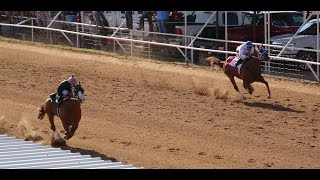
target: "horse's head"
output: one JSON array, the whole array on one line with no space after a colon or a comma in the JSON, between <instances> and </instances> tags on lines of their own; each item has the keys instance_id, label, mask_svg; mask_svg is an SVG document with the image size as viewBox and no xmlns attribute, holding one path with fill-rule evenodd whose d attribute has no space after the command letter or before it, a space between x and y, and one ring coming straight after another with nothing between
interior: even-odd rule
<instances>
[{"instance_id":1,"label":"horse's head","mask_svg":"<svg viewBox=\"0 0 320 180\"><path fill-rule=\"evenodd\" d=\"M75 84L74 91L74 97L80 101L81 103L85 100L84 89L81 85L80 81L76 86Z\"/></svg>"},{"instance_id":2,"label":"horse's head","mask_svg":"<svg viewBox=\"0 0 320 180\"><path fill-rule=\"evenodd\" d=\"M266 49L262 46L259 48L259 55L258 56L261 61L269 61L270 59L270 58Z\"/></svg>"}]
</instances>

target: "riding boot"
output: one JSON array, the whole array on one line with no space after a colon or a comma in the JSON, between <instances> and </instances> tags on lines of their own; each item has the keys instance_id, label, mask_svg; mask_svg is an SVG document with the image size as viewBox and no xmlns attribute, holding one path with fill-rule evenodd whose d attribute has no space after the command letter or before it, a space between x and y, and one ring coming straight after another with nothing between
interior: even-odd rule
<instances>
[{"instance_id":1,"label":"riding boot","mask_svg":"<svg viewBox=\"0 0 320 180\"><path fill-rule=\"evenodd\" d=\"M244 60L240 59L236 62L235 66L236 65L237 66L243 63Z\"/></svg>"},{"instance_id":2,"label":"riding boot","mask_svg":"<svg viewBox=\"0 0 320 180\"><path fill-rule=\"evenodd\" d=\"M56 96L55 103L58 104L59 102L60 97L58 96Z\"/></svg>"},{"instance_id":3,"label":"riding boot","mask_svg":"<svg viewBox=\"0 0 320 180\"><path fill-rule=\"evenodd\" d=\"M58 98L56 99L56 103L59 107L61 105L62 101L62 96L58 96Z\"/></svg>"}]
</instances>

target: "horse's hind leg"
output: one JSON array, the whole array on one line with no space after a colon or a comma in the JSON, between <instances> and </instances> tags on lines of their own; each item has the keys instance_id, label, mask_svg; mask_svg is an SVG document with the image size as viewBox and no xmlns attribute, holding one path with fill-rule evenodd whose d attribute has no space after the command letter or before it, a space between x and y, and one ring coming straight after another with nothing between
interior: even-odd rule
<instances>
[{"instance_id":1,"label":"horse's hind leg","mask_svg":"<svg viewBox=\"0 0 320 180\"><path fill-rule=\"evenodd\" d=\"M239 93L241 98L244 99L245 99L244 95L241 93L240 92L237 85L236 84L235 79L234 81L234 76L228 76L230 80L233 85L235 90Z\"/></svg>"},{"instance_id":2,"label":"horse's hind leg","mask_svg":"<svg viewBox=\"0 0 320 180\"><path fill-rule=\"evenodd\" d=\"M51 130L54 131L56 131L56 128L54 122L54 115L52 114L48 114L49 121L51 126Z\"/></svg>"},{"instance_id":3,"label":"horse's hind leg","mask_svg":"<svg viewBox=\"0 0 320 180\"><path fill-rule=\"evenodd\" d=\"M270 99L271 98L271 94L268 83L269 82L265 81L265 80L261 75L257 80L257 82L260 82L265 84L267 88L268 92L268 98Z\"/></svg>"},{"instance_id":4,"label":"horse's hind leg","mask_svg":"<svg viewBox=\"0 0 320 180\"><path fill-rule=\"evenodd\" d=\"M251 92L252 94L254 90L254 89L252 85L249 84L249 88Z\"/></svg>"},{"instance_id":5,"label":"horse's hind leg","mask_svg":"<svg viewBox=\"0 0 320 180\"><path fill-rule=\"evenodd\" d=\"M247 90L249 94L252 94L254 90L252 86L250 85L251 84L246 81L243 81L243 87Z\"/></svg>"}]
</instances>

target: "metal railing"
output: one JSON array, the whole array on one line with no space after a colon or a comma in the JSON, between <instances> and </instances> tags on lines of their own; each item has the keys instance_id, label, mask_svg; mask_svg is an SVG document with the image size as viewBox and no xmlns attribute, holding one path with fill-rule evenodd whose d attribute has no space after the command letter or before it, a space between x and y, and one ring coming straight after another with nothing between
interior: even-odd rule
<instances>
[{"instance_id":1,"label":"metal railing","mask_svg":"<svg viewBox=\"0 0 320 180\"><path fill-rule=\"evenodd\" d=\"M75 27L74 31L54 28L50 27L44 27L34 26L33 22L36 18L29 18L18 23L14 24L0 23L0 26L5 27L25 28L31 30L31 41L34 41L34 30L36 29L49 31L49 38L52 38L51 32L63 34L64 38L69 42L69 45L73 46L80 47L80 37L98 38L105 41L109 40L113 40L113 51L115 51L115 47L119 46L122 52L128 55L134 55L136 50L134 44L139 44L146 47L143 52L147 51L148 59L152 57L151 46L171 48L171 50L177 50L184 59L186 63L195 63L193 51L200 53L206 53L210 52L222 55L235 55L235 47L244 42L238 41L205 38L193 36L186 36L175 34L169 34L153 32L147 32L154 37L164 37L165 42L156 42L160 39L154 38L144 39L143 31L131 30L130 31L126 28L118 27L104 27L114 32L113 34L108 36L104 35L94 34L82 31L86 28L92 28L98 26L84 23L60 21L58 20L53 20L48 24L56 23L67 24ZM318 82L319 80L319 74L312 69L311 65L319 66L320 63L292 58L270 55L272 60L288 61L308 64L313 75ZM262 45L266 47L274 49L276 48L280 49L285 47L281 46L268 44L254 43L254 45ZM320 51L316 50L301 48L287 48L288 49L294 49L319 53ZM186 39L190 39L190 44L185 46L183 42ZM202 46L198 44L202 41L210 45L208 46ZM225 49L225 44L227 44L232 50ZM23 25L24 23L28 23L28 21L31 21L31 25ZM270 68L267 68L266 73L271 73ZM69 38L72 35L77 38ZM190 49L191 55L187 54ZM53 43L51 39L49 43ZM76 43L72 42L75 39Z\"/></svg>"}]
</instances>

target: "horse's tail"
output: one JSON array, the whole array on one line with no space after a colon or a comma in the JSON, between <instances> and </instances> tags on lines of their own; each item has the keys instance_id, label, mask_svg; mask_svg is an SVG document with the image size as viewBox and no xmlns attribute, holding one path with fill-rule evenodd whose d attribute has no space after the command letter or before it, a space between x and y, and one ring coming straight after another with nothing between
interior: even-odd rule
<instances>
[{"instance_id":1,"label":"horse's tail","mask_svg":"<svg viewBox=\"0 0 320 180\"><path fill-rule=\"evenodd\" d=\"M220 68L224 68L223 67L224 62L214 56L210 56L212 57L208 57L207 56L206 61L210 62L211 66L213 66L215 64L219 66Z\"/></svg>"},{"instance_id":2,"label":"horse's tail","mask_svg":"<svg viewBox=\"0 0 320 180\"><path fill-rule=\"evenodd\" d=\"M38 119L41 120L44 118L45 114L44 105L42 105L39 110L38 115Z\"/></svg>"}]
</instances>

